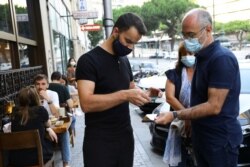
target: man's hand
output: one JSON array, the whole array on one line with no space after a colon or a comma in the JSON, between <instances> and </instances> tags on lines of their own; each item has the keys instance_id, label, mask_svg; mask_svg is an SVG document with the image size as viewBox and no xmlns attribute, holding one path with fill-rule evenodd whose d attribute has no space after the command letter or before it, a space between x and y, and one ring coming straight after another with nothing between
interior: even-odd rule
<instances>
[{"instance_id":1,"label":"man's hand","mask_svg":"<svg viewBox=\"0 0 250 167\"><path fill-rule=\"evenodd\" d=\"M172 122L174 119L173 112L163 112L165 113L160 113L160 115L156 117L155 122L156 124L160 124L165 125Z\"/></svg>"},{"instance_id":2,"label":"man's hand","mask_svg":"<svg viewBox=\"0 0 250 167\"><path fill-rule=\"evenodd\" d=\"M50 100L48 96L46 91L45 90L41 90L40 89L39 94L41 98L46 100L49 101Z\"/></svg>"},{"instance_id":3,"label":"man's hand","mask_svg":"<svg viewBox=\"0 0 250 167\"><path fill-rule=\"evenodd\" d=\"M150 102L150 98L143 90L139 89L129 89L128 92L128 101L135 105L140 106L144 105L145 104Z\"/></svg>"}]
</instances>

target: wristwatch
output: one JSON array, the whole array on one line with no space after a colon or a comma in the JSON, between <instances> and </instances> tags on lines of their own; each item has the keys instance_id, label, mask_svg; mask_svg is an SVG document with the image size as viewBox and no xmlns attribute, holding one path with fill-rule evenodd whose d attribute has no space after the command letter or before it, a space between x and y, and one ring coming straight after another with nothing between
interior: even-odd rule
<instances>
[{"instance_id":1,"label":"wristwatch","mask_svg":"<svg viewBox=\"0 0 250 167\"><path fill-rule=\"evenodd\" d=\"M178 115L176 111L173 111L173 115L174 119L178 118Z\"/></svg>"},{"instance_id":2,"label":"wristwatch","mask_svg":"<svg viewBox=\"0 0 250 167\"><path fill-rule=\"evenodd\" d=\"M52 100L50 100L46 102L49 104L49 105L53 103Z\"/></svg>"}]
</instances>

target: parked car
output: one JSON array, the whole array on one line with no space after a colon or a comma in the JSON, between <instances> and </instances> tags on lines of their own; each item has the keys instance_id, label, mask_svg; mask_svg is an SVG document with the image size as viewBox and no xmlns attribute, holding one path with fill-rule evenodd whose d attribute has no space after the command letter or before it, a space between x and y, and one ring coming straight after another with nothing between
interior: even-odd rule
<instances>
[{"instance_id":1,"label":"parked car","mask_svg":"<svg viewBox=\"0 0 250 167\"><path fill-rule=\"evenodd\" d=\"M232 44L228 38L224 36L219 36L221 37L216 38L216 40L219 40L221 45L225 47L230 49L231 47L232 49Z\"/></svg>"},{"instance_id":2,"label":"parked car","mask_svg":"<svg viewBox=\"0 0 250 167\"><path fill-rule=\"evenodd\" d=\"M153 55L149 56L150 59L160 59L164 58L164 55L160 53L157 52Z\"/></svg>"},{"instance_id":3,"label":"parked car","mask_svg":"<svg viewBox=\"0 0 250 167\"><path fill-rule=\"evenodd\" d=\"M239 163L241 164L250 163L249 154L250 156L250 105L249 101L250 97L250 63L248 62L242 62L240 63L241 85L241 89L239 101L240 101L240 114L238 118L241 124L243 133L244 139L239 152L240 152L239 157ZM150 143L152 147L163 152L165 148L166 138L167 140L169 124L167 125L158 125L153 122L149 124L149 129L152 136ZM159 105L154 109L152 113L157 114L164 111L169 110L169 106L165 101L164 104Z\"/></svg>"},{"instance_id":4,"label":"parked car","mask_svg":"<svg viewBox=\"0 0 250 167\"><path fill-rule=\"evenodd\" d=\"M131 67L133 75L133 76L139 72L140 72L141 69L140 66L141 63L137 62L130 62Z\"/></svg>"},{"instance_id":5,"label":"parked car","mask_svg":"<svg viewBox=\"0 0 250 167\"><path fill-rule=\"evenodd\" d=\"M176 51L172 51L174 52L167 52L164 56L164 58L170 60L177 59L178 57L178 52Z\"/></svg>"},{"instance_id":6,"label":"parked car","mask_svg":"<svg viewBox=\"0 0 250 167\"><path fill-rule=\"evenodd\" d=\"M154 63L148 62L130 62L133 75L135 83L136 82L137 82L142 78L148 77L159 74L159 72L157 68Z\"/></svg>"},{"instance_id":7,"label":"parked car","mask_svg":"<svg viewBox=\"0 0 250 167\"><path fill-rule=\"evenodd\" d=\"M0 63L0 70L10 70L12 68L11 63Z\"/></svg>"},{"instance_id":8,"label":"parked car","mask_svg":"<svg viewBox=\"0 0 250 167\"><path fill-rule=\"evenodd\" d=\"M246 55L245 58L246 59L250 59L250 53Z\"/></svg>"}]
</instances>

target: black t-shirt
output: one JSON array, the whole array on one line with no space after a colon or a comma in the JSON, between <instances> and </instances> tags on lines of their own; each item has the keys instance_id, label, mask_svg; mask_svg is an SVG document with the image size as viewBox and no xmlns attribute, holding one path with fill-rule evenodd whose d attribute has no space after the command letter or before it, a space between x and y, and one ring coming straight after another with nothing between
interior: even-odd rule
<instances>
[{"instance_id":1,"label":"black t-shirt","mask_svg":"<svg viewBox=\"0 0 250 167\"><path fill-rule=\"evenodd\" d=\"M116 92L116 91L129 89L130 83L133 80L132 71L127 57L118 57L110 54L104 50L100 47L97 47L89 52L83 55L79 58L76 70L76 80L89 80L95 82L94 94L106 94ZM85 114L85 118L86 130L90 129L94 129L100 131L100 133L108 134L110 133L114 135L118 133L124 132L124 130L131 128L129 112L129 103L125 102L112 108L102 112L94 112Z\"/></svg>"},{"instance_id":2,"label":"black t-shirt","mask_svg":"<svg viewBox=\"0 0 250 167\"><path fill-rule=\"evenodd\" d=\"M44 162L45 162L51 158L53 153L53 148L52 144L49 140L45 138L45 122L47 122L49 118L47 110L42 106L37 106L32 109L29 113L29 117L30 117L26 125L21 125L21 116L18 112L18 107L15 111L11 121L11 131L14 132L38 129L43 150L43 156ZM26 166L37 163L38 162L37 155L37 150L31 149L28 150L12 151L10 157L10 161L13 165L22 166Z\"/></svg>"},{"instance_id":3,"label":"black t-shirt","mask_svg":"<svg viewBox=\"0 0 250 167\"><path fill-rule=\"evenodd\" d=\"M49 88L47 89L57 92L59 98L59 102L60 104L65 103L66 103L69 98L70 100L70 94L68 88L66 86L59 83L50 83L49 86Z\"/></svg>"}]
</instances>

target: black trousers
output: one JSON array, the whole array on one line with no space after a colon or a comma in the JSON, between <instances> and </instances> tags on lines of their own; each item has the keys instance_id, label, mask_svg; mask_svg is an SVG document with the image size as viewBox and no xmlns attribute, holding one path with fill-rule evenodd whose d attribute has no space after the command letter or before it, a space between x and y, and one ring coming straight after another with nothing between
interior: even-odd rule
<instances>
[{"instance_id":1,"label":"black trousers","mask_svg":"<svg viewBox=\"0 0 250 167\"><path fill-rule=\"evenodd\" d=\"M132 131L130 132L122 135L118 137L119 136L109 136L91 135L95 133L88 134L90 133L85 133L85 135L83 145L83 151L84 167L133 167L134 147L134 140L133 133Z\"/></svg>"}]
</instances>

